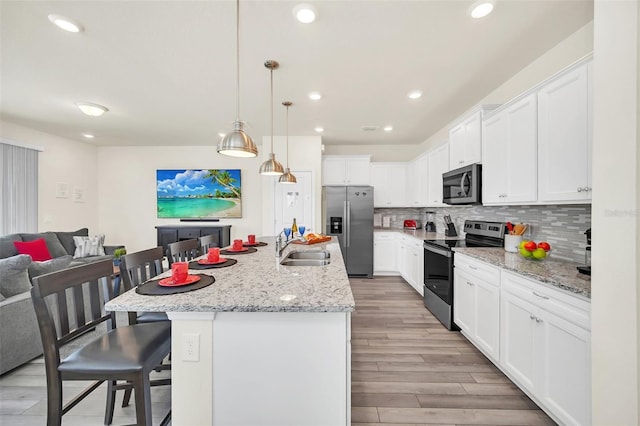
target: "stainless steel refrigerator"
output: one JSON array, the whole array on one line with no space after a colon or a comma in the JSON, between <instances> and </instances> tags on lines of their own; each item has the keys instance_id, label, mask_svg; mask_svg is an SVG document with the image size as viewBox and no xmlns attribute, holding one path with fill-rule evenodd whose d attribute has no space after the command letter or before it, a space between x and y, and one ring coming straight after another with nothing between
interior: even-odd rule
<instances>
[{"instance_id":1,"label":"stainless steel refrigerator","mask_svg":"<svg viewBox=\"0 0 640 426\"><path fill-rule=\"evenodd\" d=\"M336 236L339 242L346 267L349 276L365 276L371 278L373 274L373 186L324 186L323 191L323 220L326 234Z\"/></svg>"}]
</instances>

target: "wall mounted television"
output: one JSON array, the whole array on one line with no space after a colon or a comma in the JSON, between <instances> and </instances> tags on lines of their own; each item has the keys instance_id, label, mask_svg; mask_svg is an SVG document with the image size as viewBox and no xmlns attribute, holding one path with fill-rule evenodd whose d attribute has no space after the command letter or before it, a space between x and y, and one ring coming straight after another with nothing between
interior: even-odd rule
<instances>
[{"instance_id":1,"label":"wall mounted television","mask_svg":"<svg viewBox=\"0 0 640 426\"><path fill-rule=\"evenodd\" d=\"M241 179L241 169L184 169L166 170L156 171L157 193L157 218L201 219L242 218Z\"/></svg>"}]
</instances>

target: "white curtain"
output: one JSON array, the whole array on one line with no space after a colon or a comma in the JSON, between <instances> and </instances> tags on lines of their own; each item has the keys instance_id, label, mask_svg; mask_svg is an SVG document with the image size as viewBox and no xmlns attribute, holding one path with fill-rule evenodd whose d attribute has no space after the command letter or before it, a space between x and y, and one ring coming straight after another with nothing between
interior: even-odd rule
<instances>
[{"instance_id":1,"label":"white curtain","mask_svg":"<svg viewBox=\"0 0 640 426\"><path fill-rule=\"evenodd\" d=\"M22 232L37 232L38 228L38 150L11 144L1 141L0 146L0 235Z\"/></svg>"}]
</instances>

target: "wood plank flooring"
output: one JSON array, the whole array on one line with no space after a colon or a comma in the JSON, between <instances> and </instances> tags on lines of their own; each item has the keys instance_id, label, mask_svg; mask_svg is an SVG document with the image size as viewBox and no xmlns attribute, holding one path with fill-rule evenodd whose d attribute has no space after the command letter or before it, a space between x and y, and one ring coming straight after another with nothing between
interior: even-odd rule
<instances>
[{"instance_id":1,"label":"wood plank flooring","mask_svg":"<svg viewBox=\"0 0 640 426\"><path fill-rule=\"evenodd\" d=\"M554 425L551 420L458 332L449 332L423 307L421 297L399 277L377 277L373 279L351 279L357 309L352 316L352 426L485 425ZM0 426L40 426L46 424L46 385L42 357L0 377ZM102 425L106 391L97 391L63 417L63 425ZM170 389L166 387L152 388L154 424L158 424L170 406ZM134 404L124 409L116 406L114 426L135 422ZM76 390L85 383L67 383L64 388Z\"/></svg>"},{"instance_id":2,"label":"wood plank flooring","mask_svg":"<svg viewBox=\"0 0 640 426\"><path fill-rule=\"evenodd\" d=\"M450 332L423 306L422 299L401 277L377 277L373 279L350 279L357 309L352 316L352 426L439 425L555 425L552 420L458 332Z\"/></svg>"}]
</instances>

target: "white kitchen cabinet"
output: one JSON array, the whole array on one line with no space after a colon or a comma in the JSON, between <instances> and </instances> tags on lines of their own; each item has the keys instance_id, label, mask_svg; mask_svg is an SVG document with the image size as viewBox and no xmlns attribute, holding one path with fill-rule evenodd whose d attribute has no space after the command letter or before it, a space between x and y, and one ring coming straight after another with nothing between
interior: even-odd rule
<instances>
[{"instance_id":1,"label":"white kitchen cabinet","mask_svg":"<svg viewBox=\"0 0 640 426\"><path fill-rule=\"evenodd\" d=\"M371 163L370 169L371 175L371 184L374 188L374 207L407 207L406 193L407 181L407 168L406 163Z\"/></svg>"},{"instance_id":2,"label":"white kitchen cabinet","mask_svg":"<svg viewBox=\"0 0 640 426\"><path fill-rule=\"evenodd\" d=\"M544 202L591 201L591 162L592 152L591 87L589 80L591 61L559 75L541 88L538 93L538 200Z\"/></svg>"},{"instance_id":3,"label":"white kitchen cabinet","mask_svg":"<svg viewBox=\"0 0 640 426\"><path fill-rule=\"evenodd\" d=\"M322 185L370 185L370 155L338 156L334 156L328 155L323 157L322 164Z\"/></svg>"},{"instance_id":4,"label":"white kitchen cabinet","mask_svg":"<svg viewBox=\"0 0 640 426\"><path fill-rule=\"evenodd\" d=\"M443 203L443 185L442 174L449 170L449 143L445 143L439 147L429 152L427 156L428 186L426 198L428 207L433 207L448 206Z\"/></svg>"},{"instance_id":5,"label":"white kitchen cabinet","mask_svg":"<svg viewBox=\"0 0 640 426\"><path fill-rule=\"evenodd\" d=\"M533 93L521 99L516 100L483 120L482 153L483 174L482 178L483 204L513 204L532 203L537 200L537 95Z\"/></svg>"},{"instance_id":6,"label":"white kitchen cabinet","mask_svg":"<svg viewBox=\"0 0 640 426\"><path fill-rule=\"evenodd\" d=\"M591 424L591 410L590 303L507 271L501 273L500 334L500 361L503 371L562 424Z\"/></svg>"},{"instance_id":7,"label":"white kitchen cabinet","mask_svg":"<svg viewBox=\"0 0 640 426\"><path fill-rule=\"evenodd\" d=\"M398 275L398 265L397 261L398 255L398 246L396 234L395 232L374 232L374 275Z\"/></svg>"},{"instance_id":8,"label":"white kitchen cabinet","mask_svg":"<svg viewBox=\"0 0 640 426\"><path fill-rule=\"evenodd\" d=\"M461 329L463 334L487 356L497 362L500 356L499 348L500 338L500 269L484 263L476 261L466 256L457 254L455 258L454 279L454 321Z\"/></svg>"},{"instance_id":9,"label":"white kitchen cabinet","mask_svg":"<svg viewBox=\"0 0 640 426\"><path fill-rule=\"evenodd\" d=\"M424 153L412 161L407 164L407 206L412 207L423 207L427 205L428 201L428 188L429 184L428 163L428 153Z\"/></svg>"},{"instance_id":10,"label":"white kitchen cabinet","mask_svg":"<svg viewBox=\"0 0 640 426\"><path fill-rule=\"evenodd\" d=\"M399 234L399 246L398 253L399 259L398 261L400 274L410 286L416 290L423 297L424 258L423 251L423 241L409 235Z\"/></svg>"},{"instance_id":11,"label":"white kitchen cabinet","mask_svg":"<svg viewBox=\"0 0 640 426\"><path fill-rule=\"evenodd\" d=\"M449 170L452 170L482 161L482 118L484 111L488 111L496 108L496 105L483 105L464 117L449 130L450 157L449 166Z\"/></svg>"}]
</instances>

